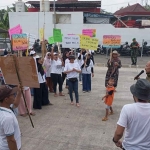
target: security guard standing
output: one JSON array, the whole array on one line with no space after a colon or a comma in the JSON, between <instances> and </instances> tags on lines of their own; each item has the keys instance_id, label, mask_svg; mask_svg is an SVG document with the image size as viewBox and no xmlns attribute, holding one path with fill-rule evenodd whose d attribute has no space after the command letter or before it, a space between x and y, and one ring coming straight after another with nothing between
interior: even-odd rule
<instances>
[{"instance_id":1,"label":"security guard standing","mask_svg":"<svg viewBox=\"0 0 150 150\"><path fill-rule=\"evenodd\" d=\"M137 57L139 45L137 41L136 42L136 38L133 38L133 41L130 46L131 48L131 57L132 65L136 65L137 63Z\"/></svg>"}]
</instances>

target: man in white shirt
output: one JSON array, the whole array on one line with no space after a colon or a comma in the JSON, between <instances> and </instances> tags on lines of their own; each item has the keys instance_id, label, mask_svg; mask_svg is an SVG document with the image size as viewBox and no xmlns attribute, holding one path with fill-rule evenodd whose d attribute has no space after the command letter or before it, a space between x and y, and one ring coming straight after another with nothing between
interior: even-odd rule
<instances>
[{"instance_id":1,"label":"man in white shirt","mask_svg":"<svg viewBox=\"0 0 150 150\"><path fill-rule=\"evenodd\" d=\"M117 128L114 136L113 141L116 145L116 146L121 148L125 150L149 150L150 148L150 103L148 103L148 100L150 100L150 82L145 79L139 79L136 83L130 87L130 90L133 95L133 96L135 103L131 104L128 104L124 106L121 112L119 120L117 123ZM124 132L124 139L122 143L120 140L123 135Z\"/></svg>"},{"instance_id":2,"label":"man in white shirt","mask_svg":"<svg viewBox=\"0 0 150 150\"><path fill-rule=\"evenodd\" d=\"M10 108L10 106L12 103L14 108L15 107L19 104L15 103L19 100L16 100L21 98L21 93L19 89L17 87L13 88L10 87L6 85L2 85L1 87L0 85L0 150L20 150L21 146L21 135L17 119L14 113ZM15 94L17 93L16 99L15 98Z\"/></svg>"}]
</instances>

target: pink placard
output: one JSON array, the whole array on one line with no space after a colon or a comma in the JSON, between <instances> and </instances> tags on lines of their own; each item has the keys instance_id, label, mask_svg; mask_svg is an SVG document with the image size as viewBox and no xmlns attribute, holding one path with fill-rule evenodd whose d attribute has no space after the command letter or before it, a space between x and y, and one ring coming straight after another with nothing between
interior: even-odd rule
<instances>
[{"instance_id":1,"label":"pink placard","mask_svg":"<svg viewBox=\"0 0 150 150\"><path fill-rule=\"evenodd\" d=\"M22 34L22 29L20 25L20 24L8 30L9 32L10 39L12 38L10 37L14 34Z\"/></svg>"},{"instance_id":2,"label":"pink placard","mask_svg":"<svg viewBox=\"0 0 150 150\"><path fill-rule=\"evenodd\" d=\"M82 31L82 35L86 35L92 37L96 37L96 29L83 29Z\"/></svg>"}]
</instances>

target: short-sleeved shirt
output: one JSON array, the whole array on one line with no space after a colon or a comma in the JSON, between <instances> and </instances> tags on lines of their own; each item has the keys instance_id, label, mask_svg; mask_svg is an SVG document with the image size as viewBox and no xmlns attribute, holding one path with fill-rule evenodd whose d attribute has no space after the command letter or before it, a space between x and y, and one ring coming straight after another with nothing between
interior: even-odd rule
<instances>
[{"instance_id":1,"label":"short-sleeved shirt","mask_svg":"<svg viewBox=\"0 0 150 150\"><path fill-rule=\"evenodd\" d=\"M76 62L72 63L68 63L65 65L64 72L67 71L69 71L73 69L73 68L79 70L81 70L79 64ZM67 73L67 79L74 78L78 78L79 77L79 73L75 72L77 71L72 71L74 72Z\"/></svg>"},{"instance_id":2,"label":"short-sleeved shirt","mask_svg":"<svg viewBox=\"0 0 150 150\"><path fill-rule=\"evenodd\" d=\"M20 130L17 119L13 112L12 111L12 110L2 107L0 107L0 150L9 150L7 139L6 137L9 136L14 135L14 139L15 138L18 150L21 148L21 135Z\"/></svg>"},{"instance_id":3,"label":"short-sleeved shirt","mask_svg":"<svg viewBox=\"0 0 150 150\"><path fill-rule=\"evenodd\" d=\"M124 140L123 141L123 146L125 150L149 150L150 148L150 103L135 103L133 104L128 104L126 105L122 108L119 120L117 123L119 125L125 128Z\"/></svg>"},{"instance_id":4,"label":"short-sleeved shirt","mask_svg":"<svg viewBox=\"0 0 150 150\"><path fill-rule=\"evenodd\" d=\"M105 104L109 106L111 106L113 102L114 96L114 90L115 90L114 86L109 87L111 86L107 86L106 90L108 95L105 99Z\"/></svg>"},{"instance_id":5,"label":"short-sleeved shirt","mask_svg":"<svg viewBox=\"0 0 150 150\"><path fill-rule=\"evenodd\" d=\"M51 60L51 73L56 74L62 74L62 63L60 59L56 60Z\"/></svg>"}]
</instances>

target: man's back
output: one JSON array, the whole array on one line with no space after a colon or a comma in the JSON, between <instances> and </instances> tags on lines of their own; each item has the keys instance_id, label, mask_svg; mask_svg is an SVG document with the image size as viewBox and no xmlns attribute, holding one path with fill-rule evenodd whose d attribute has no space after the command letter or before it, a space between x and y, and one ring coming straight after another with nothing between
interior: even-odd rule
<instances>
[{"instance_id":1,"label":"man's back","mask_svg":"<svg viewBox=\"0 0 150 150\"><path fill-rule=\"evenodd\" d=\"M121 112L120 117L120 118L117 124L126 128L125 135L123 143L123 147L127 150L146 150L150 149L150 104L148 103L136 103L132 104L129 104L124 106Z\"/></svg>"}]
</instances>

